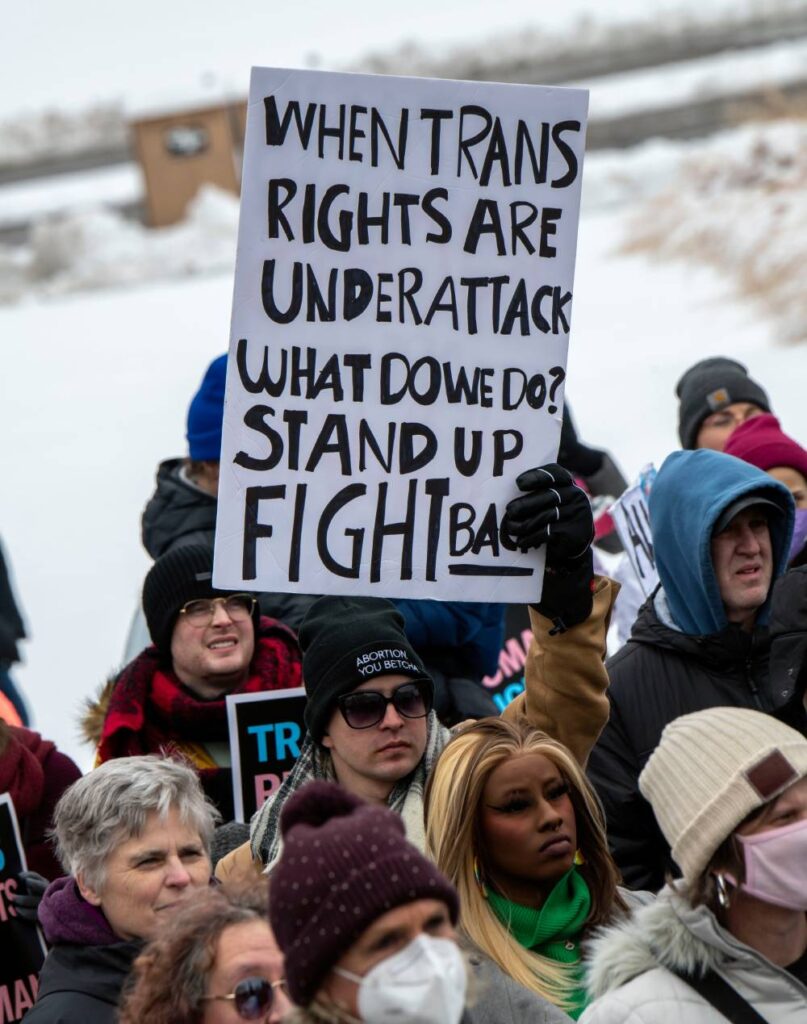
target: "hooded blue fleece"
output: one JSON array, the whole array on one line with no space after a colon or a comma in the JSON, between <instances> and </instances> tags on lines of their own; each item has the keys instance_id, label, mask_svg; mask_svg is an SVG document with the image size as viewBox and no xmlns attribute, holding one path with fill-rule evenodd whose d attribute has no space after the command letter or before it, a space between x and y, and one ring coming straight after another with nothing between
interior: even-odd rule
<instances>
[{"instance_id":1,"label":"hooded blue fleece","mask_svg":"<svg viewBox=\"0 0 807 1024\"><path fill-rule=\"evenodd\" d=\"M719 632L728 625L712 563L710 543L714 525L723 510L743 496L754 494L773 501L783 512L769 516L775 578L782 574L786 567L795 514L793 499L785 486L757 468L734 457L710 450L676 451L665 460L655 480L649 501L651 528L658 574L674 621L685 634L707 635ZM769 601L765 601L756 621L763 624L767 619Z\"/></svg>"}]
</instances>

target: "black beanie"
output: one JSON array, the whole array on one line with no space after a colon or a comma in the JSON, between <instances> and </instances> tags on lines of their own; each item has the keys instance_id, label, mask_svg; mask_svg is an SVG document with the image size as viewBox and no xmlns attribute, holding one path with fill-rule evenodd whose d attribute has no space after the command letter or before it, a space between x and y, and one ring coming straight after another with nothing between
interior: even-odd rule
<instances>
[{"instance_id":1,"label":"black beanie","mask_svg":"<svg viewBox=\"0 0 807 1024\"><path fill-rule=\"evenodd\" d=\"M157 559L145 578L142 595L142 604L151 639L162 656L169 657L174 626L180 610L188 601L224 595L233 591L219 591L214 589L212 583L213 554L211 549L203 545L195 544L176 547ZM257 628L257 606L253 621Z\"/></svg>"},{"instance_id":2,"label":"black beanie","mask_svg":"<svg viewBox=\"0 0 807 1024\"><path fill-rule=\"evenodd\" d=\"M302 669L307 698L304 716L307 729L314 740L320 742L326 731L337 698L373 678L388 674L400 674L431 682L430 678L406 636L403 617L391 602L381 598L325 596L313 603L301 625L298 638L302 652Z\"/></svg>"},{"instance_id":3,"label":"black beanie","mask_svg":"<svg viewBox=\"0 0 807 1024\"><path fill-rule=\"evenodd\" d=\"M749 377L746 367L734 360L724 357L713 357L696 363L685 372L676 385L676 394L680 400L679 411L679 438L684 449L694 449L701 424L711 414L736 402L754 403L765 412L771 412L768 396L759 384Z\"/></svg>"}]
</instances>

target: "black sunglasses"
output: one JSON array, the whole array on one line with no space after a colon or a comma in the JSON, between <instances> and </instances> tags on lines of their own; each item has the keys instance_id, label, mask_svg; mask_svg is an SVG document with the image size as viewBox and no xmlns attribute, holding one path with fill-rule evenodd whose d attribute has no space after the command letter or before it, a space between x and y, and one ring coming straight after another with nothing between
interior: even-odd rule
<instances>
[{"instance_id":1,"label":"black sunglasses","mask_svg":"<svg viewBox=\"0 0 807 1024\"><path fill-rule=\"evenodd\" d=\"M206 995L202 997L202 1001L212 1001L221 1000L233 1002L238 1016L244 1020L257 1020L270 1010L274 1000L274 989L286 986L285 979L277 981L270 982L263 978L251 977L243 980L236 985L232 993L224 995Z\"/></svg>"},{"instance_id":2,"label":"black sunglasses","mask_svg":"<svg viewBox=\"0 0 807 1024\"><path fill-rule=\"evenodd\" d=\"M356 691L337 697L337 705L348 726L354 729L365 729L381 723L386 714L387 707L390 703L402 717L413 719L424 718L431 711L433 700L433 689L431 683L425 680L416 680L397 687L390 698L377 691Z\"/></svg>"}]
</instances>

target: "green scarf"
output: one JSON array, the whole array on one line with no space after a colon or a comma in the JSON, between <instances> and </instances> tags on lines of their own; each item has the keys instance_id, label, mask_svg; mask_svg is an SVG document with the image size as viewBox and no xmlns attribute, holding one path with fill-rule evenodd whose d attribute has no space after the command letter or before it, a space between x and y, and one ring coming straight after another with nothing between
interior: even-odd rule
<instances>
[{"instance_id":1,"label":"green scarf","mask_svg":"<svg viewBox=\"0 0 807 1024\"><path fill-rule=\"evenodd\" d=\"M556 884L539 910L511 902L491 889L488 893L488 900L495 915L521 946L557 962L575 966L573 973L578 983L573 995L574 1007L566 1012L576 1020L586 1006L580 948L582 930L591 909L591 896L587 883L574 866Z\"/></svg>"}]
</instances>

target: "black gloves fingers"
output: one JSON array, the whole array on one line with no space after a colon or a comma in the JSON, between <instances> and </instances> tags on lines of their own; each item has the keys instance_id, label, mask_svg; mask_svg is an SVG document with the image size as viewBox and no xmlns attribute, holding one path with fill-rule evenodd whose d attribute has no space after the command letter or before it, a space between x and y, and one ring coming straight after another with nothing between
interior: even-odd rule
<instances>
[{"instance_id":1,"label":"black gloves fingers","mask_svg":"<svg viewBox=\"0 0 807 1024\"><path fill-rule=\"evenodd\" d=\"M10 898L13 903L18 917L30 923L36 924L38 907L50 882L35 871L23 871L18 874L18 889Z\"/></svg>"},{"instance_id":2,"label":"black gloves fingers","mask_svg":"<svg viewBox=\"0 0 807 1024\"><path fill-rule=\"evenodd\" d=\"M501 533L523 550L547 545L547 565L558 565L581 558L589 548L595 533L590 503L584 492L576 485L568 472L557 464L549 464L543 467L527 470L516 479L517 487L526 493L508 503L501 525Z\"/></svg>"}]
</instances>

